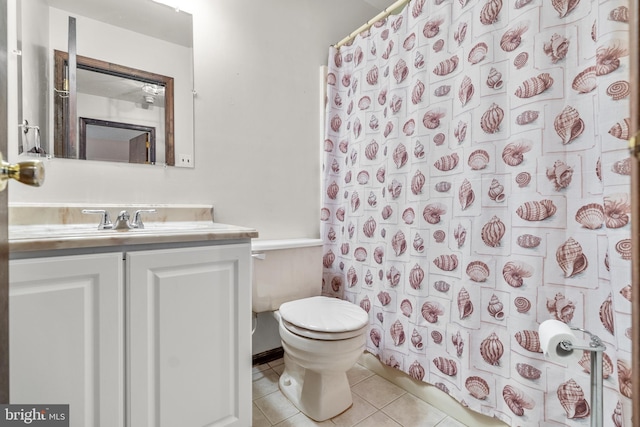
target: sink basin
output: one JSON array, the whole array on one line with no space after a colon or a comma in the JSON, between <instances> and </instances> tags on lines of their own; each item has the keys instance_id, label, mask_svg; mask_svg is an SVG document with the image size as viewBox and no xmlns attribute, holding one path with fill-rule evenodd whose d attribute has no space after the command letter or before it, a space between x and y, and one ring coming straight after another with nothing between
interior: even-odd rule
<instances>
[{"instance_id":1,"label":"sink basin","mask_svg":"<svg viewBox=\"0 0 640 427\"><path fill-rule=\"evenodd\" d=\"M182 234L199 233L224 229L228 228L228 225L216 223L208 221L186 221L150 222L145 223L143 229L129 229L119 230L109 229L99 230L96 225L92 223L66 224L55 224L12 226L9 227L9 240L31 239L35 238L42 239L75 238L88 237L116 236L129 233L142 234L159 234L163 235L170 234Z\"/></svg>"},{"instance_id":2,"label":"sink basin","mask_svg":"<svg viewBox=\"0 0 640 427\"><path fill-rule=\"evenodd\" d=\"M127 231L141 232L148 231L152 232L155 231L170 232L174 231L179 232L183 232L191 230L200 231L210 229L219 229L227 226L223 224L216 223L209 221L180 221L158 222L153 222L149 221L144 223L144 229L138 229L124 230Z\"/></svg>"},{"instance_id":3,"label":"sink basin","mask_svg":"<svg viewBox=\"0 0 640 427\"><path fill-rule=\"evenodd\" d=\"M213 222L213 211L211 206L197 205L158 205L140 206L118 205L95 206L75 205L56 205L46 206L19 205L10 207L10 218L8 230L10 249L14 255L23 252L96 247L111 247L127 245L170 244L189 242L197 242L249 239L258 237L258 233L255 229ZM115 212L135 212L130 218L132 222L136 212L150 213L153 209L154 215L143 215L144 229L98 229L98 225L103 217L89 217L86 213L98 214L111 213L112 222L116 222Z\"/></svg>"}]
</instances>

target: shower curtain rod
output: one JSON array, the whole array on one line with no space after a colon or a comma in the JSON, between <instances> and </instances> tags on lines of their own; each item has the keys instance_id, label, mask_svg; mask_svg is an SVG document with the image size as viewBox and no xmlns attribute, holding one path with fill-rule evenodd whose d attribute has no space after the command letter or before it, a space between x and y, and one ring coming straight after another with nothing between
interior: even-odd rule
<instances>
[{"instance_id":1,"label":"shower curtain rod","mask_svg":"<svg viewBox=\"0 0 640 427\"><path fill-rule=\"evenodd\" d=\"M348 43L352 40L359 34L364 31L369 29L375 23L380 20L387 18L389 15L397 13L408 3L412 0L397 0L397 1L385 9L380 13L344 38L334 45L335 48L338 49L342 46Z\"/></svg>"}]
</instances>

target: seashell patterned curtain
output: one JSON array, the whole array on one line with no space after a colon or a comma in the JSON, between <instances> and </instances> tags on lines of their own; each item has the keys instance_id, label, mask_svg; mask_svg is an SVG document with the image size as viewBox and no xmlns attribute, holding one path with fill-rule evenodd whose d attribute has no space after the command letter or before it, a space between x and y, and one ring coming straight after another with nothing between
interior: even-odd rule
<instances>
[{"instance_id":1,"label":"seashell patterned curtain","mask_svg":"<svg viewBox=\"0 0 640 427\"><path fill-rule=\"evenodd\" d=\"M606 426L630 426L631 380L630 164L626 141L629 137L629 26L626 0L412 0L402 13L379 22L349 45L329 52L321 230L324 241L323 293L361 305L371 316L366 350L414 378L434 385L472 409L498 418L513 426L586 425L591 412L589 396L589 354L565 366L547 361L541 353L537 326L546 319L556 319L597 334L606 342L604 410Z\"/></svg>"}]
</instances>

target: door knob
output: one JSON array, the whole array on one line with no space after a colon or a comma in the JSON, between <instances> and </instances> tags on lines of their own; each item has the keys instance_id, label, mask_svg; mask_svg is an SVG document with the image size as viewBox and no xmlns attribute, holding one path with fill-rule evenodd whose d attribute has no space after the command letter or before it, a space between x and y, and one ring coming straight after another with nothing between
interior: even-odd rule
<instances>
[{"instance_id":1,"label":"door knob","mask_svg":"<svg viewBox=\"0 0 640 427\"><path fill-rule=\"evenodd\" d=\"M8 180L12 178L27 185L36 186L36 187L40 186L44 183L45 171L43 163L38 160L31 160L22 162L15 164L11 164L3 160L2 152L0 154L0 191L2 191L6 188Z\"/></svg>"}]
</instances>

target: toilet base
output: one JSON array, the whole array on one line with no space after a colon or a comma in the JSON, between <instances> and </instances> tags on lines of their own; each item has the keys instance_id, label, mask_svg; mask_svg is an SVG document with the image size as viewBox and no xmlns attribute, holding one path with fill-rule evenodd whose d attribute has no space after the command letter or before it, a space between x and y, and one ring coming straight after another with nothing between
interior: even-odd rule
<instances>
[{"instance_id":1,"label":"toilet base","mask_svg":"<svg viewBox=\"0 0 640 427\"><path fill-rule=\"evenodd\" d=\"M288 361L285 352L285 370L279 379L279 387L283 394L305 415L317 422L321 422L334 417L340 414L351 407L353 402L349 383L345 372L327 372L322 374L296 366L294 362Z\"/></svg>"}]
</instances>

